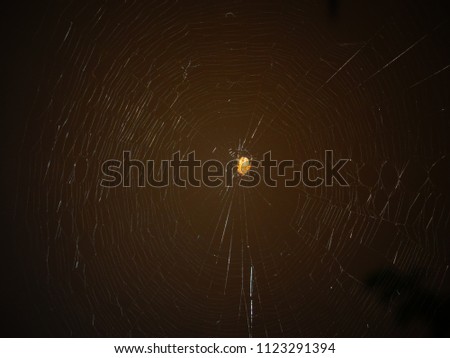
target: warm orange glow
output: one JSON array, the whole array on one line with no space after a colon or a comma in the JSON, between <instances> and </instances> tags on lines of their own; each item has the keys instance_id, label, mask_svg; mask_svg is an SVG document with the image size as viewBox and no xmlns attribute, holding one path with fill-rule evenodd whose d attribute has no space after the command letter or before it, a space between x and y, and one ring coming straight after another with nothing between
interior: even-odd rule
<instances>
[{"instance_id":1,"label":"warm orange glow","mask_svg":"<svg viewBox=\"0 0 450 358\"><path fill-rule=\"evenodd\" d=\"M251 168L250 160L246 157L242 157L238 159L238 164L237 171L241 176L246 175Z\"/></svg>"}]
</instances>

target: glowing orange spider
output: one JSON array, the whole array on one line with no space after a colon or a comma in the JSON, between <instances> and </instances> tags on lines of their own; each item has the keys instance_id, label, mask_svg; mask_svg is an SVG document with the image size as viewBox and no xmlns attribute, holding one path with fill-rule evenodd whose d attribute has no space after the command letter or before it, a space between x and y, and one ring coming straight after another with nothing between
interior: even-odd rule
<instances>
[{"instance_id":1,"label":"glowing orange spider","mask_svg":"<svg viewBox=\"0 0 450 358\"><path fill-rule=\"evenodd\" d=\"M246 157L243 156L243 157L238 158L237 172L242 176L246 175L250 170L251 169L251 165L250 160Z\"/></svg>"}]
</instances>

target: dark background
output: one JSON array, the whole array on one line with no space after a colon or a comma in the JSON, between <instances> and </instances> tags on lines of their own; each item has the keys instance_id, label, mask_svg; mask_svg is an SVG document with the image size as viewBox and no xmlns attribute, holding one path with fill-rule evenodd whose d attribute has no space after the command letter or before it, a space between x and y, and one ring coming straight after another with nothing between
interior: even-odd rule
<instances>
[{"instance_id":1,"label":"dark background","mask_svg":"<svg viewBox=\"0 0 450 358\"><path fill-rule=\"evenodd\" d=\"M3 84L2 147L2 335L6 337L188 336L355 337L449 336L449 289L449 198L449 13L444 1L369 1L327 1L97 2L30 2L4 7L2 67ZM241 145L243 152L257 159L269 149L276 159L323 159L325 149L333 149L336 157L352 159L344 170L351 187L288 188L175 188L100 188L102 161L120 158L123 150L130 150L137 159L167 159L179 149L184 154L194 149L200 158L227 161L235 157Z\"/></svg>"}]
</instances>

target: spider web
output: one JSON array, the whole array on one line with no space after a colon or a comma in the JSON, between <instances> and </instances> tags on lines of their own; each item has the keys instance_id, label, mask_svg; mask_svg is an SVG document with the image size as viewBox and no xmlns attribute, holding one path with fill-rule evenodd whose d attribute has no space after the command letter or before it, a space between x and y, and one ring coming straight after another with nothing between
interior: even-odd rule
<instances>
[{"instance_id":1,"label":"spider web","mask_svg":"<svg viewBox=\"0 0 450 358\"><path fill-rule=\"evenodd\" d=\"M371 7L354 28L339 24L349 18L329 19L324 4L288 1L278 2L188 4L172 2L92 3L49 7L34 37L44 43L35 65L39 82L19 155L27 160L19 172L26 189L18 192L17 211L23 209L28 237L21 246L28 285L35 285L46 304L34 307L44 317L50 313L61 325L61 330L49 330L49 335L100 336L347 336L427 335L448 291L449 169L448 122L448 22L424 9L387 7L377 11ZM201 160L216 159L226 162L244 152L257 159L269 149L277 160L322 159L326 150L333 149L336 157L352 159L344 169L350 187L287 188L279 187L159 188L101 188L101 164L107 159L121 159L123 151L131 151L133 158L163 160L179 150L184 157L193 149ZM385 273L374 281L370 278L380 270Z\"/></svg>"}]
</instances>

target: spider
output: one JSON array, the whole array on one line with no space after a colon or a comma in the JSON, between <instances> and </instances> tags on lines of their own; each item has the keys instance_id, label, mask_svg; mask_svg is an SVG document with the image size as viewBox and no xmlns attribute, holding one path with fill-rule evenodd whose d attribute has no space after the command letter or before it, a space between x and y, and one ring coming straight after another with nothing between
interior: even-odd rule
<instances>
[{"instance_id":1,"label":"spider","mask_svg":"<svg viewBox=\"0 0 450 358\"><path fill-rule=\"evenodd\" d=\"M238 160L237 171L239 175L243 176L247 174L250 171L251 167L250 159L244 156L241 157L236 160Z\"/></svg>"}]
</instances>

